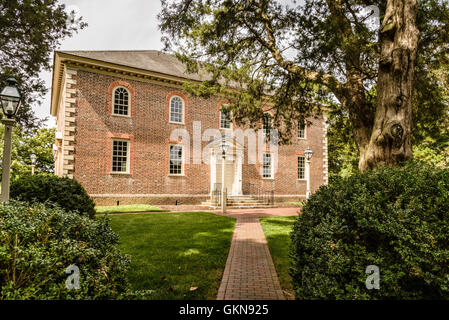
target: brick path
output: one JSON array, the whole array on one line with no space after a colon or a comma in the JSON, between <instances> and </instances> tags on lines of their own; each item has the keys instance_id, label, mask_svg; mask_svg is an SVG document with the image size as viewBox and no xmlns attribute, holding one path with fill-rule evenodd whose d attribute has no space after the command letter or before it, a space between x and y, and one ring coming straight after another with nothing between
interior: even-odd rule
<instances>
[{"instance_id":1,"label":"brick path","mask_svg":"<svg viewBox=\"0 0 449 320\"><path fill-rule=\"evenodd\" d=\"M230 250L228 256L222 281L218 293L217 300L281 300L285 299L281 289L278 277L270 254L266 239L259 221L259 217L243 216L238 218L235 229Z\"/></svg>"}]
</instances>

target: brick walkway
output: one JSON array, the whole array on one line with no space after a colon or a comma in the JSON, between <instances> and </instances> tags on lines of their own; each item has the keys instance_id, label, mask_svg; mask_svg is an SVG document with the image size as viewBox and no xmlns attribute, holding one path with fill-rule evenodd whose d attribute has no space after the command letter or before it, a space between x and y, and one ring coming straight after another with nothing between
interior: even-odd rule
<instances>
[{"instance_id":1,"label":"brick walkway","mask_svg":"<svg viewBox=\"0 0 449 320\"><path fill-rule=\"evenodd\" d=\"M238 218L235 229L230 250L228 256L222 281L218 293L217 300L281 300L285 299L281 289L278 277L270 254L266 239L259 221L258 217L243 216Z\"/></svg>"}]
</instances>

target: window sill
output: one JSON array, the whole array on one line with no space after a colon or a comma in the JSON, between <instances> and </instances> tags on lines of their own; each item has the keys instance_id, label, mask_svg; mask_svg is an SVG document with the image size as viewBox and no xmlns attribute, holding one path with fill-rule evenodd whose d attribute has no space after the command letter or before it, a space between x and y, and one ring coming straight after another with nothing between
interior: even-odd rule
<instances>
[{"instance_id":1,"label":"window sill","mask_svg":"<svg viewBox=\"0 0 449 320\"><path fill-rule=\"evenodd\" d=\"M169 177L184 177L187 175L183 174L168 174Z\"/></svg>"},{"instance_id":2,"label":"window sill","mask_svg":"<svg viewBox=\"0 0 449 320\"><path fill-rule=\"evenodd\" d=\"M297 137L298 140L307 140L307 138L306 137L302 138L301 137Z\"/></svg>"},{"instance_id":3,"label":"window sill","mask_svg":"<svg viewBox=\"0 0 449 320\"><path fill-rule=\"evenodd\" d=\"M124 115L116 114L112 114L110 115L114 117L125 118L131 118L131 115Z\"/></svg>"},{"instance_id":4,"label":"window sill","mask_svg":"<svg viewBox=\"0 0 449 320\"><path fill-rule=\"evenodd\" d=\"M275 179L271 177L272 178L262 178L262 180L275 180Z\"/></svg>"},{"instance_id":5,"label":"window sill","mask_svg":"<svg viewBox=\"0 0 449 320\"><path fill-rule=\"evenodd\" d=\"M171 124L180 125L185 125L185 123L183 122L176 122L170 121L167 123Z\"/></svg>"},{"instance_id":6,"label":"window sill","mask_svg":"<svg viewBox=\"0 0 449 320\"><path fill-rule=\"evenodd\" d=\"M308 180L306 179L297 179L297 181L301 181L304 182Z\"/></svg>"},{"instance_id":7,"label":"window sill","mask_svg":"<svg viewBox=\"0 0 449 320\"><path fill-rule=\"evenodd\" d=\"M132 175L128 172L111 172L108 174L113 175Z\"/></svg>"}]
</instances>

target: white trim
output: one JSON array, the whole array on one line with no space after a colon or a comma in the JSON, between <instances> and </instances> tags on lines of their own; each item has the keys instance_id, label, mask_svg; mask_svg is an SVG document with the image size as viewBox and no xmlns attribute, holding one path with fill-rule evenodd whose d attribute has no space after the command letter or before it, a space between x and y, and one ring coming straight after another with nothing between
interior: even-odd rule
<instances>
[{"instance_id":1,"label":"white trim","mask_svg":"<svg viewBox=\"0 0 449 320\"><path fill-rule=\"evenodd\" d=\"M227 106L227 104L222 104L219 111L219 129L224 130L233 130L233 115L231 111L229 111L230 121L230 126L229 128L225 128L221 126L222 122L222 110L223 106Z\"/></svg>"},{"instance_id":2,"label":"white trim","mask_svg":"<svg viewBox=\"0 0 449 320\"><path fill-rule=\"evenodd\" d=\"M299 181L307 181L306 162L307 161L305 156L303 155L297 155L296 169L296 180ZM300 157L304 158L304 178L302 179L298 178L299 174L298 158Z\"/></svg>"},{"instance_id":3,"label":"white trim","mask_svg":"<svg viewBox=\"0 0 449 320\"><path fill-rule=\"evenodd\" d=\"M112 91L112 105L111 116L115 116L122 117L131 118L131 94L130 90L126 87L121 85L118 85L114 87ZM115 110L115 93L117 89L122 88L126 90L128 94L127 109L127 114L118 114L114 112Z\"/></svg>"},{"instance_id":4,"label":"white trim","mask_svg":"<svg viewBox=\"0 0 449 320\"><path fill-rule=\"evenodd\" d=\"M307 121L304 117L304 137L299 137L299 126L300 122L298 119L297 130L297 139L300 140L307 140L308 136L307 138L307 127L308 129L307 122Z\"/></svg>"},{"instance_id":5,"label":"white trim","mask_svg":"<svg viewBox=\"0 0 449 320\"><path fill-rule=\"evenodd\" d=\"M172 176L176 177L185 176L184 167L185 163L184 154L184 146L181 144L170 143L168 153L169 151L168 164L168 176ZM171 152L170 147L172 146L179 146L181 149L181 172L180 174L176 174L170 173L170 160L171 162L170 156Z\"/></svg>"},{"instance_id":6,"label":"white trim","mask_svg":"<svg viewBox=\"0 0 449 320\"><path fill-rule=\"evenodd\" d=\"M169 123L183 125L185 124L185 104L186 106L184 99L180 96L178 95L174 95L170 97L170 98L168 106L169 110L169 120L168 118ZM181 122L172 121L171 118L172 113L171 108L171 104L172 100L176 97L179 98L182 102L182 113Z\"/></svg>"},{"instance_id":7,"label":"white trim","mask_svg":"<svg viewBox=\"0 0 449 320\"><path fill-rule=\"evenodd\" d=\"M265 180L274 180L274 174L273 157L273 153L271 152L263 152L262 159L262 179ZM267 154L271 155L270 156L270 176L268 177L264 177L264 162L263 164L264 156Z\"/></svg>"},{"instance_id":8,"label":"white trim","mask_svg":"<svg viewBox=\"0 0 449 320\"><path fill-rule=\"evenodd\" d=\"M129 139L117 138L111 138L111 149L110 162L111 160L110 167L110 174L120 174L129 175L130 173L130 152L131 144ZM127 142L127 153L126 158L127 156L126 163L126 171L113 171L113 164L114 146L114 141L120 141Z\"/></svg>"}]
</instances>

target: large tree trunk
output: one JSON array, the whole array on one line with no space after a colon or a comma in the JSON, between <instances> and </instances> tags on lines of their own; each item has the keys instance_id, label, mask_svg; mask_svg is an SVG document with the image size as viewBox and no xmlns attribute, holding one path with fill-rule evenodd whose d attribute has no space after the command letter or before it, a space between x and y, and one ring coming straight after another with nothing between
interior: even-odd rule
<instances>
[{"instance_id":1,"label":"large tree trunk","mask_svg":"<svg viewBox=\"0 0 449 320\"><path fill-rule=\"evenodd\" d=\"M388 0L385 14L379 35L379 39L381 46L381 53L379 65L377 88L377 104L372 132L368 145L359 145L360 153L359 170L372 169L384 165L392 166L412 156L411 141L412 104L415 63L417 52L419 33L416 23L417 0Z\"/></svg>"}]
</instances>

